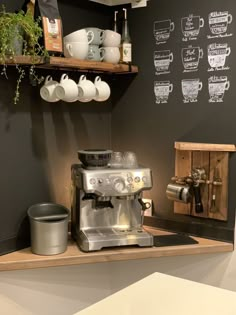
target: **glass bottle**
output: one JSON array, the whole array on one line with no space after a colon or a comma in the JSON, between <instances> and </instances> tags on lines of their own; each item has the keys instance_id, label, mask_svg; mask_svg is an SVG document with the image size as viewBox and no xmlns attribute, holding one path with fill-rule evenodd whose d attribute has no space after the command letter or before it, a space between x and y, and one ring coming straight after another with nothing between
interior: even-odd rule
<instances>
[{"instance_id":1,"label":"glass bottle","mask_svg":"<svg viewBox=\"0 0 236 315\"><path fill-rule=\"evenodd\" d=\"M113 31L118 33L117 17L118 12L119 11L115 11L114 14L113 29Z\"/></svg>"},{"instance_id":2,"label":"glass bottle","mask_svg":"<svg viewBox=\"0 0 236 315\"><path fill-rule=\"evenodd\" d=\"M131 63L132 61L132 45L130 36L129 31L129 27L127 17L127 9L123 8L124 13L124 17L122 25L122 29L121 44L121 57L120 62L123 63Z\"/></svg>"}]
</instances>

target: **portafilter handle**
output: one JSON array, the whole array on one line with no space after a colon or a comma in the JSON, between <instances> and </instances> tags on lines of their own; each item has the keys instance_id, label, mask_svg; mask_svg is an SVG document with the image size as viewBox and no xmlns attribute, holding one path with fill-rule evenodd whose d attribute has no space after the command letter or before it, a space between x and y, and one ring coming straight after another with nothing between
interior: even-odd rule
<instances>
[{"instance_id":1,"label":"portafilter handle","mask_svg":"<svg viewBox=\"0 0 236 315\"><path fill-rule=\"evenodd\" d=\"M198 213L203 213L204 211L203 205L202 203L201 196L200 185L199 180L205 180L206 178L206 173L204 168L196 167L198 168L196 168L192 170L193 186L193 190L195 201L195 212Z\"/></svg>"},{"instance_id":2,"label":"portafilter handle","mask_svg":"<svg viewBox=\"0 0 236 315\"><path fill-rule=\"evenodd\" d=\"M197 185L194 184L193 186L193 190L195 201L195 212L198 213L203 213L203 211L204 211L202 202L201 197L200 186L199 184Z\"/></svg>"}]
</instances>

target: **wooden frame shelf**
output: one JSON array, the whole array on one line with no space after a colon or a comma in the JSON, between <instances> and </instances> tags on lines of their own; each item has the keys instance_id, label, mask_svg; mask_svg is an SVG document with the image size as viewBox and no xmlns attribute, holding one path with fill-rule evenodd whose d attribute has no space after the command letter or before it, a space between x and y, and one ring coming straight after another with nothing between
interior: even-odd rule
<instances>
[{"instance_id":1,"label":"wooden frame shelf","mask_svg":"<svg viewBox=\"0 0 236 315\"><path fill-rule=\"evenodd\" d=\"M175 149L179 150L198 151L209 151L228 152L235 152L236 150L236 145L232 144L219 144L201 143L183 142L175 142Z\"/></svg>"},{"instance_id":2,"label":"wooden frame shelf","mask_svg":"<svg viewBox=\"0 0 236 315\"><path fill-rule=\"evenodd\" d=\"M54 57L45 58L43 57L21 56L15 56L15 57L7 60L6 65L35 65L36 68L48 69L65 70L74 70L84 72L106 73L119 74L125 74L138 73L138 67L134 65L120 64L113 64L105 62L90 61L86 60L82 60L74 58Z\"/></svg>"},{"instance_id":3,"label":"wooden frame shelf","mask_svg":"<svg viewBox=\"0 0 236 315\"><path fill-rule=\"evenodd\" d=\"M194 143L190 142L175 142L175 177L172 177L176 184L184 185L182 186L188 185L189 189L192 191L193 187L199 186L202 207L201 211L196 211L196 202L194 197L189 202L185 203L174 201L174 212L180 214L189 215L197 217L227 221L228 219L228 184L229 162L229 156L230 152L236 152L236 145L234 144ZM202 178L198 178L196 182L186 182L187 177L192 177L192 173L198 174L197 169L204 174ZM190 195L194 196L193 191Z\"/></svg>"}]
</instances>

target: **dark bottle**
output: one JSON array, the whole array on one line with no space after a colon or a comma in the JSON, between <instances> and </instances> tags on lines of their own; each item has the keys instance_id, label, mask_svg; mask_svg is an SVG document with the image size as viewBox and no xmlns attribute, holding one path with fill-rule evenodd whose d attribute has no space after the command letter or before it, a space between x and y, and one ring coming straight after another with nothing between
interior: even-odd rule
<instances>
[{"instance_id":1,"label":"dark bottle","mask_svg":"<svg viewBox=\"0 0 236 315\"><path fill-rule=\"evenodd\" d=\"M131 38L130 38L128 22L127 17L127 9L123 8L124 12L124 17L122 25L121 45L121 50L120 48L121 55L120 62L122 63L126 63L130 64L132 61L132 47Z\"/></svg>"}]
</instances>

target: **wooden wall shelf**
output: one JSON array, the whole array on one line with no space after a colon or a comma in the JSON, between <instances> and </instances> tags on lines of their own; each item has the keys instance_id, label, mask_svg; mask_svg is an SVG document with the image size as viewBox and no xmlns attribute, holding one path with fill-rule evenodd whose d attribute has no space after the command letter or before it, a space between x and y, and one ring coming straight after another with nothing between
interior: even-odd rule
<instances>
[{"instance_id":1,"label":"wooden wall shelf","mask_svg":"<svg viewBox=\"0 0 236 315\"><path fill-rule=\"evenodd\" d=\"M231 152L235 152L236 150L236 145L232 144L217 144L201 143L183 142L175 142L175 149L180 150L200 151L206 151Z\"/></svg>"},{"instance_id":2,"label":"wooden wall shelf","mask_svg":"<svg viewBox=\"0 0 236 315\"><path fill-rule=\"evenodd\" d=\"M83 60L73 58L55 57L44 58L42 57L38 57L26 56L16 56L6 61L6 65L35 65L36 68L50 69L79 71L84 72L106 73L119 74L123 74L138 73L138 67L133 65L119 64L113 64L105 62L102 62Z\"/></svg>"},{"instance_id":3,"label":"wooden wall shelf","mask_svg":"<svg viewBox=\"0 0 236 315\"><path fill-rule=\"evenodd\" d=\"M70 265L89 264L104 262L120 261L129 260L134 260L148 258L154 258L170 256L191 255L209 253L216 253L229 252L233 251L233 244L220 241L206 239L197 237L192 237L199 242L198 244L173 246L140 248L131 246L109 249L104 249L100 251L87 253L81 252L73 240L69 240L67 251L63 254L48 256L43 256L32 254L30 248L23 249L0 257L0 271L7 271L21 269L30 269ZM154 235L159 235L172 234L169 232L156 229L150 227L146 227L147 230Z\"/></svg>"},{"instance_id":4,"label":"wooden wall shelf","mask_svg":"<svg viewBox=\"0 0 236 315\"><path fill-rule=\"evenodd\" d=\"M202 206L201 212L195 207L196 205L195 198L193 198L187 203L185 203L174 201L174 212L180 214L195 216L197 217L214 219L222 221L228 221L228 188L229 156L230 152L236 152L236 144L220 144L202 143L180 142L175 142L175 177L171 178L178 184L187 186L186 177L191 176L193 170L199 169L205 172L204 176L199 183ZM191 190L193 186L192 184L188 184ZM197 183L196 181L195 186L196 188Z\"/></svg>"}]
</instances>

